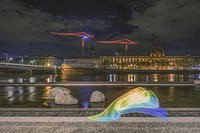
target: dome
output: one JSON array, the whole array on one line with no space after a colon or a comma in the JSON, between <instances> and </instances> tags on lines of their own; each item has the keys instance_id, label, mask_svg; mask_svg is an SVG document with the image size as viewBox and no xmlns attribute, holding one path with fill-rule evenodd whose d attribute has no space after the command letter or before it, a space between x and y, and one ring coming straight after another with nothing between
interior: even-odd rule
<instances>
[{"instance_id":1,"label":"dome","mask_svg":"<svg viewBox=\"0 0 200 133\"><path fill-rule=\"evenodd\" d=\"M165 54L164 49L156 45L154 46L153 46L150 52L150 57L161 57L165 56Z\"/></svg>"}]
</instances>

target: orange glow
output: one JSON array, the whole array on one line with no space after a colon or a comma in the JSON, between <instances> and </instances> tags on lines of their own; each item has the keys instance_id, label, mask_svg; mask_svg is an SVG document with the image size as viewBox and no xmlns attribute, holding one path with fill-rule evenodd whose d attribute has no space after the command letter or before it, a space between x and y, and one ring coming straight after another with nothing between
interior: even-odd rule
<instances>
[{"instance_id":1,"label":"orange glow","mask_svg":"<svg viewBox=\"0 0 200 133\"><path fill-rule=\"evenodd\" d=\"M52 87L50 86L45 86L45 87L42 98L47 100L48 98L48 96Z\"/></svg>"},{"instance_id":2,"label":"orange glow","mask_svg":"<svg viewBox=\"0 0 200 133\"><path fill-rule=\"evenodd\" d=\"M50 63L49 64L48 62L47 67L50 67Z\"/></svg>"}]
</instances>

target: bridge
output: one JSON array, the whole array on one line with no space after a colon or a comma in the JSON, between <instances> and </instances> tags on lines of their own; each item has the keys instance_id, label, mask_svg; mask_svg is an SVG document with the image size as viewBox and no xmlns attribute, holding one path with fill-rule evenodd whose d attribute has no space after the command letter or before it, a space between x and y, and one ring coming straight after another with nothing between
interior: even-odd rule
<instances>
[{"instance_id":1,"label":"bridge","mask_svg":"<svg viewBox=\"0 0 200 133\"><path fill-rule=\"evenodd\" d=\"M47 70L56 69L53 67L49 67L41 65L34 65L24 64L10 63L0 62L0 70L1 68L8 69L12 69L27 70L46 70L49 69Z\"/></svg>"}]
</instances>

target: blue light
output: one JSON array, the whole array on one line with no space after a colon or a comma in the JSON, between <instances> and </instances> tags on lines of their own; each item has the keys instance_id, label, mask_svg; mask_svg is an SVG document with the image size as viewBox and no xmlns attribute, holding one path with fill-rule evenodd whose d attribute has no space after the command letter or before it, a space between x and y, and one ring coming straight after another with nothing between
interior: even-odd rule
<instances>
[{"instance_id":1,"label":"blue light","mask_svg":"<svg viewBox=\"0 0 200 133\"><path fill-rule=\"evenodd\" d=\"M82 104L84 108L88 108L89 104L89 102L88 101L84 101Z\"/></svg>"},{"instance_id":2,"label":"blue light","mask_svg":"<svg viewBox=\"0 0 200 133\"><path fill-rule=\"evenodd\" d=\"M84 36L84 38L88 38L88 36Z\"/></svg>"},{"instance_id":3,"label":"blue light","mask_svg":"<svg viewBox=\"0 0 200 133\"><path fill-rule=\"evenodd\" d=\"M109 82L112 82L112 74L109 74Z\"/></svg>"}]
</instances>

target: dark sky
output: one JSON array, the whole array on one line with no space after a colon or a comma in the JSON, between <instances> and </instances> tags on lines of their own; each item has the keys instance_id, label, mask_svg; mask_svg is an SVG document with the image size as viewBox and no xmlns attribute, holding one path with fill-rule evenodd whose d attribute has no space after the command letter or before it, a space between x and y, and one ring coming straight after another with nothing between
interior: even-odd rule
<instances>
[{"instance_id":1,"label":"dark sky","mask_svg":"<svg viewBox=\"0 0 200 133\"><path fill-rule=\"evenodd\" d=\"M114 55L114 52L123 52L125 46L114 44L97 44L96 41L103 40L117 40L127 38L133 41L138 41L138 45L129 46L129 55L148 55L150 49L157 39L159 46L164 47L167 55L184 55L188 54L195 55L200 55L200 0L0 0L0 47L0 53L5 52L9 53L9 55L46 55L53 54L59 57L74 56L81 56L81 39L77 37L65 36L56 36L49 33L53 31L58 32L74 33L72 32L86 32L95 35L95 37L86 41L86 52L88 55L90 46L93 45L97 50L98 55Z\"/></svg>"}]
</instances>

